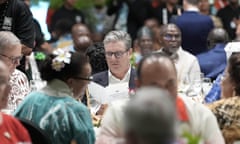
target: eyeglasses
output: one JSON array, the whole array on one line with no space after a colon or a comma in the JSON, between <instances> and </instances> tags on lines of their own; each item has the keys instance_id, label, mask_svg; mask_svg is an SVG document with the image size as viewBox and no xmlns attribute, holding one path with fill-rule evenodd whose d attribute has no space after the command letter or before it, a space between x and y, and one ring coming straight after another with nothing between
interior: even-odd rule
<instances>
[{"instance_id":1,"label":"eyeglasses","mask_svg":"<svg viewBox=\"0 0 240 144\"><path fill-rule=\"evenodd\" d=\"M93 81L93 77L92 76L84 78L85 77L76 76L72 78L76 79L89 81Z\"/></svg>"},{"instance_id":2,"label":"eyeglasses","mask_svg":"<svg viewBox=\"0 0 240 144\"><path fill-rule=\"evenodd\" d=\"M0 54L2 56L7 58L14 64L18 63L22 58L22 54L21 56L14 57L10 57L6 55L2 54Z\"/></svg>"},{"instance_id":3,"label":"eyeglasses","mask_svg":"<svg viewBox=\"0 0 240 144\"><path fill-rule=\"evenodd\" d=\"M180 34L166 34L162 36L164 37L163 38L166 40L172 40L173 38L178 39L180 39L181 35L180 37Z\"/></svg>"},{"instance_id":4,"label":"eyeglasses","mask_svg":"<svg viewBox=\"0 0 240 144\"><path fill-rule=\"evenodd\" d=\"M107 58L111 58L113 54L115 57L115 58L119 59L120 58L124 55L123 54L127 52L128 50L124 51L120 51L114 52L105 52L106 59Z\"/></svg>"}]
</instances>

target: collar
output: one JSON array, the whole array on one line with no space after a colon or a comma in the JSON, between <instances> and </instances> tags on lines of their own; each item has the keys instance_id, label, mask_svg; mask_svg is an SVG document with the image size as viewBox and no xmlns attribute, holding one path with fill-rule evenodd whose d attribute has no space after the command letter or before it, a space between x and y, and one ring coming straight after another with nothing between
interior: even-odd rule
<instances>
[{"instance_id":1,"label":"collar","mask_svg":"<svg viewBox=\"0 0 240 144\"><path fill-rule=\"evenodd\" d=\"M191 11L195 12L199 12L199 9L196 7L190 7L188 8L184 11L190 12Z\"/></svg>"},{"instance_id":2,"label":"collar","mask_svg":"<svg viewBox=\"0 0 240 144\"><path fill-rule=\"evenodd\" d=\"M41 90L42 91L48 95L50 96L63 97L69 96L73 97L73 94L71 90L68 85L64 82L58 79L55 79L51 81L46 84L48 85Z\"/></svg>"},{"instance_id":3,"label":"collar","mask_svg":"<svg viewBox=\"0 0 240 144\"><path fill-rule=\"evenodd\" d=\"M130 80L126 80L130 78L131 66L129 66L129 68L127 72L123 78L122 80L121 80L116 77L111 73L110 68L108 71L109 80L112 79L115 81L120 81L118 82L123 81L128 81Z\"/></svg>"},{"instance_id":4,"label":"collar","mask_svg":"<svg viewBox=\"0 0 240 144\"><path fill-rule=\"evenodd\" d=\"M171 59L175 62L179 60L179 56L180 56L182 51L182 47L180 46L178 50L175 52L177 53L175 53L168 57L170 57L170 59ZM158 49L158 52L165 53L163 50L163 49L162 47L159 51Z\"/></svg>"}]
</instances>

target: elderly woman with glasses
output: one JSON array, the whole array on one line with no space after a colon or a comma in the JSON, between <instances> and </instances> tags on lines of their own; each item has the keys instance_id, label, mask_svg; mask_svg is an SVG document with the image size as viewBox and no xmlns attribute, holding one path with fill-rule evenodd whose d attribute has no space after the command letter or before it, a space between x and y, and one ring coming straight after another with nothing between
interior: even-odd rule
<instances>
[{"instance_id":1,"label":"elderly woman with glasses","mask_svg":"<svg viewBox=\"0 0 240 144\"><path fill-rule=\"evenodd\" d=\"M79 144L93 144L95 141L95 137L91 117L88 108L83 104L78 102L76 99L80 98L84 93L88 83L92 79L90 78L91 72L91 67L89 63L88 58L82 54L78 53L74 53L66 52L61 49L57 49L48 57L42 62L40 70L41 76L42 79L47 81L47 85L42 89L38 91L34 92L27 96L27 97L16 111L15 116L20 118L27 119L31 121L45 131L51 140L51 143L56 144L70 144L71 140L75 140Z\"/></svg>"},{"instance_id":2,"label":"elderly woman with glasses","mask_svg":"<svg viewBox=\"0 0 240 144\"><path fill-rule=\"evenodd\" d=\"M0 137L1 143L8 144L13 144L20 143L31 144L31 140L29 135L27 131L19 121L15 118L9 115L0 112ZM6 107L10 90L11 90L11 86L9 84L9 78L10 74L6 64L2 63L4 62L0 60L0 110Z\"/></svg>"},{"instance_id":3,"label":"elderly woman with glasses","mask_svg":"<svg viewBox=\"0 0 240 144\"><path fill-rule=\"evenodd\" d=\"M25 74L22 72L16 69L16 68L20 63L20 61L22 57L22 46L20 40L11 32L5 31L1 31L0 34L0 60L2 60L7 66L9 70L10 74L10 82L11 90L8 99L7 107L3 110L4 112L11 113L15 110L18 105L25 97L30 91L28 80Z\"/></svg>"},{"instance_id":4,"label":"elderly woman with glasses","mask_svg":"<svg viewBox=\"0 0 240 144\"><path fill-rule=\"evenodd\" d=\"M240 114L240 63L240 52L238 52L232 54L228 62L228 64L224 74L222 78L221 86L222 92L221 96L221 100L215 102L207 106L209 106L209 107L215 115L218 121L220 128L222 131L224 137L227 144L231 144L235 141L240 139L240 120L239 122Z\"/></svg>"}]
</instances>

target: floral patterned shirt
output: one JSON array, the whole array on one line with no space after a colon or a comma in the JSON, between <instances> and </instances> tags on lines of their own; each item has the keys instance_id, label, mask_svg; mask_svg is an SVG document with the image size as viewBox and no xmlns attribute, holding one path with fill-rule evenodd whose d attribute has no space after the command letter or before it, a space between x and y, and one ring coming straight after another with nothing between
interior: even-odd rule
<instances>
[{"instance_id":1,"label":"floral patterned shirt","mask_svg":"<svg viewBox=\"0 0 240 144\"><path fill-rule=\"evenodd\" d=\"M240 140L240 97L238 96L228 98L220 100L208 105L208 106L212 111L215 115L218 121L219 125L220 128L226 141L226 143L231 143L236 140Z\"/></svg>"},{"instance_id":2,"label":"floral patterned shirt","mask_svg":"<svg viewBox=\"0 0 240 144\"><path fill-rule=\"evenodd\" d=\"M30 88L28 80L25 74L22 72L16 69L12 74L10 77L10 81L11 89L9 96L7 105L7 109L11 111L11 112L15 111L15 110L20 102L23 100L26 95L30 93Z\"/></svg>"}]
</instances>

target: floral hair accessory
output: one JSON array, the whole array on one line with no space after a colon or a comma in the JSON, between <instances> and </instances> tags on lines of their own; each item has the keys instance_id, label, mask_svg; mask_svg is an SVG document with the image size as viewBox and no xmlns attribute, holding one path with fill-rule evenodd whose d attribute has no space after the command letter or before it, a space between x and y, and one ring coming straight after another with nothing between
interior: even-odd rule
<instances>
[{"instance_id":1,"label":"floral hair accessory","mask_svg":"<svg viewBox=\"0 0 240 144\"><path fill-rule=\"evenodd\" d=\"M58 49L60 48L57 49L53 51L53 55L57 55L56 56L52 61L52 68L57 71L60 71L63 67L64 69L65 64L70 64L71 60L71 53L67 52L69 51L65 51L62 49Z\"/></svg>"},{"instance_id":2,"label":"floral hair accessory","mask_svg":"<svg viewBox=\"0 0 240 144\"><path fill-rule=\"evenodd\" d=\"M36 52L34 57L35 57L36 60L45 60L46 59L46 55L42 52Z\"/></svg>"}]
</instances>

